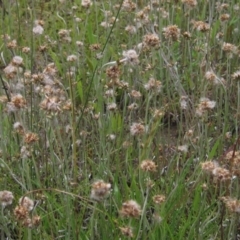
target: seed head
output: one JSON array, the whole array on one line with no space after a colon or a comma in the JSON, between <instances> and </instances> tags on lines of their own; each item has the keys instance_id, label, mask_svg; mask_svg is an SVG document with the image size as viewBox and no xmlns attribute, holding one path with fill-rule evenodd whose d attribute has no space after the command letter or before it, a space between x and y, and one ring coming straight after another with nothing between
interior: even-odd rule
<instances>
[{"instance_id":1,"label":"seed head","mask_svg":"<svg viewBox=\"0 0 240 240\"><path fill-rule=\"evenodd\" d=\"M0 203L2 206L4 208L9 205L11 205L14 198L13 193L9 191L5 190L4 191L0 191Z\"/></svg>"},{"instance_id":2,"label":"seed head","mask_svg":"<svg viewBox=\"0 0 240 240\"><path fill-rule=\"evenodd\" d=\"M135 136L144 134L145 130L145 126L140 123L133 123L130 128L130 132L132 136Z\"/></svg>"},{"instance_id":3,"label":"seed head","mask_svg":"<svg viewBox=\"0 0 240 240\"><path fill-rule=\"evenodd\" d=\"M151 160L150 160L146 159L148 160L143 160L140 165L140 167L143 171L150 172L156 172L157 165Z\"/></svg>"},{"instance_id":4,"label":"seed head","mask_svg":"<svg viewBox=\"0 0 240 240\"><path fill-rule=\"evenodd\" d=\"M31 212L33 210L34 206L34 201L28 197L21 197L19 200L19 206L21 206L25 208L28 212Z\"/></svg>"},{"instance_id":5,"label":"seed head","mask_svg":"<svg viewBox=\"0 0 240 240\"><path fill-rule=\"evenodd\" d=\"M133 231L131 227L119 227L119 229L120 229L122 234L127 237L132 238L133 238L134 234L133 236Z\"/></svg>"},{"instance_id":6,"label":"seed head","mask_svg":"<svg viewBox=\"0 0 240 240\"><path fill-rule=\"evenodd\" d=\"M91 194L90 198L97 201L101 201L105 198L110 194L111 184L109 183L105 183L103 180L99 180L97 181L92 184Z\"/></svg>"},{"instance_id":7,"label":"seed head","mask_svg":"<svg viewBox=\"0 0 240 240\"><path fill-rule=\"evenodd\" d=\"M141 214L141 208L139 204L135 201L134 200L131 200L127 201L122 204L122 208L120 209L119 213L121 216L129 218L130 217L134 218L138 218Z\"/></svg>"},{"instance_id":8,"label":"seed head","mask_svg":"<svg viewBox=\"0 0 240 240\"><path fill-rule=\"evenodd\" d=\"M131 49L132 50L123 51L123 55L124 59L119 62L127 62L133 65L137 65L139 62L138 55L135 50Z\"/></svg>"},{"instance_id":9,"label":"seed head","mask_svg":"<svg viewBox=\"0 0 240 240\"><path fill-rule=\"evenodd\" d=\"M29 132L24 135L24 140L26 144L31 144L37 142L39 139L38 135L35 133Z\"/></svg>"},{"instance_id":10,"label":"seed head","mask_svg":"<svg viewBox=\"0 0 240 240\"><path fill-rule=\"evenodd\" d=\"M156 196L152 196L154 197L152 198L154 203L157 204L163 204L161 203L165 202L166 198L165 195L154 195Z\"/></svg>"},{"instance_id":11,"label":"seed head","mask_svg":"<svg viewBox=\"0 0 240 240\"><path fill-rule=\"evenodd\" d=\"M178 41L180 37L180 30L177 25L170 25L164 28L163 29L163 34L166 39L170 41Z\"/></svg>"}]
</instances>

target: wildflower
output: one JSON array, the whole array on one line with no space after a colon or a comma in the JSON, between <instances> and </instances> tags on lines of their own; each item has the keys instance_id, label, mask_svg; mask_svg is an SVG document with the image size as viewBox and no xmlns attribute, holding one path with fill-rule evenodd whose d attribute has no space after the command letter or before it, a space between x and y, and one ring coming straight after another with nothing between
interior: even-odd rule
<instances>
[{"instance_id":1,"label":"wildflower","mask_svg":"<svg viewBox=\"0 0 240 240\"><path fill-rule=\"evenodd\" d=\"M240 201L236 199L234 199L230 197L221 197L220 199L225 203L226 207L230 212L235 213L233 212L237 213L240 213Z\"/></svg>"},{"instance_id":2,"label":"wildflower","mask_svg":"<svg viewBox=\"0 0 240 240\"><path fill-rule=\"evenodd\" d=\"M29 53L31 49L28 47L23 47L22 50L23 53Z\"/></svg>"},{"instance_id":3,"label":"wildflower","mask_svg":"<svg viewBox=\"0 0 240 240\"><path fill-rule=\"evenodd\" d=\"M97 43L93 44L91 44L89 48L91 51L96 51L100 49L101 47L101 45Z\"/></svg>"},{"instance_id":4,"label":"wildflower","mask_svg":"<svg viewBox=\"0 0 240 240\"><path fill-rule=\"evenodd\" d=\"M15 39L7 43L7 47L10 49L16 49L17 47L17 41Z\"/></svg>"},{"instance_id":5,"label":"wildflower","mask_svg":"<svg viewBox=\"0 0 240 240\"><path fill-rule=\"evenodd\" d=\"M225 22L229 20L230 16L229 14L222 14L222 16L221 14L219 18L221 22Z\"/></svg>"},{"instance_id":6,"label":"wildflower","mask_svg":"<svg viewBox=\"0 0 240 240\"><path fill-rule=\"evenodd\" d=\"M133 98L138 99L142 97L142 95L139 91L133 90L132 89L131 93L130 93Z\"/></svg>"},{"instance_id":7,"label":"wildflower","mask_svg":"<svg viewBox=\"0 0 240 240\"><path fill-rule=\"evenodd\" d=\"M234 55L232 54L236 54L238 53L238 49L237 46L233 45L234 44L224 42L222 48L223 51L227 53L230 58Z\"/></svg>"},{"instance_id":8,"label":"wildflower","mask_svg":"<svg viewBox=\"0 0 240 240\"><path fill-rule=\"evenodd\" d=\"M49 112L60 112L61 110L60 105L61 107L61 102L57 96L49 97L46 96L44 100L40 103L40 107L44 110L45 110Z\"/></svg>"},{"instance_id":9,"label":"wildflower","mask_svg":"<svg viewBox=\"0 0 240 240\"><path fill-rule=\"evenodd\" d=\"M215 162L211 161L208 161L201 163L201 167L204 172L212 174L210 173L212 173L214 169L218 167L218 164Z\"/></svg>"},{"instance_id":10,"label":"wildflower","mask_svg":"<svg viewBox=\"0 0 240 240\"><path fill-rule=\"evenodd\" d=\"M107 106L107 110L112 111L116 110L117 108L117 104L115 103L109 103Z\"/></svg>"},{"instance_id":11,"label":"wildflower","mask_svg":"<svg viewBox=\"0 0 240 240\"><path fill-rule=\"evenodd\" d=\"M90 0L82 0L82 4L81 2L82 7L87 8L88 8L92 5L92 1Z\"/></svg>"},{"instance_id":12,"label":"wildflower","mask_svg":"<svg viewBox=\"0 0 240 240\"><path fill-rule=\"evenodd\" d=\"M61 40L63 40L65 42L70 43L72 39L71 40L70 34L70 30L62 29L60 30L59 30L58 34Z\"/></svg>"},{"instance_id":13,"label":"wildflower","mask_svg":"<svg viewBox=\"0 0 240 240\"><path fill-rule=\"evenodd\" d=\"M19 200L19 206L21 206L25 208L28 212L31 212L33 210L34 206L34 201L28 197L21 197Z\"/></svg>"},{"instance_id":14,"label":"wildflower","mask_svg":"<svg viewBox=\"0 0 240 240\"><path fill-rule=\"evenodd\" d=\"M142 135L145 131L145 126L140 123L133 123L130 128L130 132L132 136Z\"/></svg>"},{"instance_id":15,"label":"wildflower","mask_svg":"<svg viewBox=\"0 0 240 240\"><path fill-rule=\"evenodd\" d=\"M183 37L187 39L190 39L191 37L191 33L186 31L183 33Z\"/></svg>"},{"instance_id":16,"label":"wildflower","mask_svg":"<svg viewBox=\"0 0 240 240\"><path fill-rule=\"evenodd\" d=\"M42 26L41 25L37 25L33 27L33 33L37 35L39 35L43 34L44 30Z\"/></svg>"},{"instance_id":17,"label":"wildflower","mask_svg":"<svg viewBox=\"0 0 240 240\"><path fill-rule=\"evenodd\" d=\"M124 59L120 60L120 62L127 62L133 65L137 65L139 62L138 55L135 50L126 50L128 51L123 51L123 55Z\"/></svg>"},{"instance_id":18,"label":"wildflower","mask_svg":"<svg viewBox=\"0 0 240 240\"><path fill-rule=\"evenodd\" d=\"M121 72L119 66L115 65L113 66L112 66L106 69L106 73L109 78L112 79L118 79L120 76Z\"/></svg>"},{"instance_id":19,"label":"wildflower","mask_svg":"<svg viewBox=\"0 0 240 240\"><path fill-rule=\"evenodd\" d=\"M30 133L26 133L24 136L24 139L25 143L30 144L31 144L38 141L39 139L38 135L36 133L28 132Z\"/></svg>"},{"instance_id":20,"label":"wildflower","mask_svg":"<svg viewBox=\"0 0 240 240\"><path fill-rule=\"evenodd\" d=\"M208 71L205 73L205 77L210 83L211 81L214 85L218 85L219 83L223 83L224 81L224 79L220 79L213 71Z\"/></svg>"},{"instance_id":21,"label":"wildflower","mask_svg":"<svg viewBox=\"0 0 240 240\"><path fill-rule=\"evenodd\" d=\"M131 200L127 201L122 204L122 208L120 209L119 214L124 217L125 217L129 218L127 217L138 218L141 214L141 208L139 204L135 201L133 200Z\"/></svg>"},{"instance_id":22,"label":"wildflower","mask_svg":"<svg viewBox=\"0 0 240 240\"><path fill-rule=\"evenodd\" d=\"M124 0L122 5L122 9L125 11L129 12L133 12L136 8L136 3L135 3L130 0Z\"/></svg>"},{"instance_id":23,"label":"wildflower","mask_svg":"<svg viewBox=\"0 0 240 240\"><path fill-rule=\"evenodd\" d=\"M13 193L9 191L5 190L4 191L0 191L0 203L2 206L2 208L4 208L9 205L11 205L14 198Z\"/></svg>"},{"instance_id":24,"label":"wildflower","mask_svg":"<svg viewBox=\"0 0 240 240\"><path fill-rule=\"evenodd\" d=\"M182 146L178 146L177 150L178 148L178 151L185 153L189 152L188 151L188 146L186 145L180 145Z\"/></svg>"},{"instance_id":25,"label":"wildflower","mask_svg":"<svg viewBox=\"0 0 240 240\"><path fill-rule=\"evenodd\" d=\"M128 25L125 27L125 31L130 34L132 34L132 35L137 33L137 30L135 26L131 25Z\"/></svg>"},{"instance_id":26,"label":"wildflower","mask_svg":"<svg viewBox=\"0 0 240 240\"><path fill-rule=\"evenodd\" d=\"M215 101L211 101L207 98L201 98L197 108L196 113L198 116L202 116L204 112L205 113L208 110L212 109L216 106L216 102Z\"/></svg>"},{"instance_id":27,"label":"wildflower","mask_svg":"<svg viewBox=\"0 0 240 240\"><path fill-rule=\"evenodd\" d=\"M20 152L21 157L22 159L26 159L30 157L31 157L31 152L27 146L22 146Z\"/></svg>"},{"instance_id":28,"label":"wildflower","mask_svg":"<svg viewBox=\"0 0 240 240\"><path fill-rule=\"evenodd\" d=\"M152 90L158 93L161 91L162 87L162 83L160 81L153 79L155 78L150 78L148 82L145 84L144 83L144 88L149 91Z\"/></svg>"},{"instance_id":29,"label":"wildflower","mask_svg":"<svg viewBox=\"0 0 240 240\"><path fill-rule=\"evenodd\" d=\"M120 229L122 234L127 237L133 238L134 234L133 236L133 231L131 227L119 227L119 229Z\"/></svg>"},{"instance_id":30,"label":"wildflower","mask_svg":"<svg viewBox=\"0 0 240 240\"><path fill-rule=\"evenodd\" d=\"M19 56L14 56L12 60L12 64L15 66L21 66L23 63L23 58Z\"/></svg>"},{"instance_id":31,"label":"wildflower","mask_svg":"<svg viewBox=\"0 0 240 240\"><path fill-rule=\"evenodd\" d=\"M155 34L148 34L144 36L143 39L143 46L147 48L158 48L160 45L160 41L159 37Z\"/></svg>"},{"instance_id":32,"label":"wildflower","mask_svg":"<svg viewBox=\"0 0 240 240\"><path fill-rule=\"evenodd\" d=\"M148 160L143 160L140 165L140 167L143 171L150 172L156 172L157 165L152 160L146 159Z\"/></svg>"},{"instance_id":33,"label":"wildflower","mask_svg":"<svg viewBox=\"0 0 240 240\"><path fill-rule=\"evenodd\" d=\"M206 32L210 30L210 26L209 24L202 21L193 21L193 28L197 30L198 31L202 32Z\"/></svg>"},{"instance_id":34,"label":"wildflower","mask_svg":"<svg viewBox=\"0 0 240 240\"><path fill-rule=\"evenodd\" d=\"M67 57L67 61L70 62L75 62L77 60L77 56L75 55L70 55Z\"/></svg>"},{"instance_id":35,"label":"wildflower","mask_svg":"<svg viewBox=\"0 0 240 240\"><path fill-rule=\"evenodd\" d=\"M84 45L83 42L79 41L76 41L76 45L79 47L82 47Z\"/></svg>"},{"instance_id":36,"label":"wildflower","mask_svg":"<svg viewBox=\"0 0 240 240\"><path fill-rule=\"evenodd\" d=\"M24 220L29 218L29 212L24 206L20 205L18 205L14 210L14 214L17 220L20 221L24 221Z\"/></svg>"},{"instance_id":37,"label":"wildflower","mask_svg":"<svg viewBox=\"0 0 240 240\"><path fill-rule=\"evenodd\" d=\"M238 70L231 75L232 79L236 80L240 80L240 70Z\"/></svg>"},{"instance_id":38,"label":"wildflower","mask_svg":"<svg viewBox=\"0 0 240 240\"><path fill-rule=\"evenodd\" d=\"M180 30L177 25L170 25L164 28L163 29L163 34L166 39L170 41L178 41L180 37Z\"/></svg>"},{"instance_id":39,"label":"wildflower","mask_svg":"<svg viewBox=\"0 0 240 240\"><path fill-rule=\"evenodd\" d=\"M97 201L101 201L105 198L110 194L111 184L109 183L105 183L103 180L99 180L97 181L92 184L91 194L90 198Z\"/></svg>"},{"instance_id":40,"label":"wildflower","mask_svg":"<svg viewBox=\"0 0 240 240\"><path fill-rule=\"evenodd\" d=\"M193 8L197 6L197 1L195 0L182 0L182 3L186 5L187 7L192 8Z\"/></svg>"},{"instance_id":41,"label":"wildflower","mask_svg":"<svg viewBox=\"0 0 240 240\"><path fill-rule=\"evenodd\" d=\"M5 74L8 79L13 79L15 76L17 72L17 67L11 63L10 64L6 66L3 70Z\"/></svg>"},{"instance_id":42,"label":"wildflower","mask_svg":"<svg viewBox=\"0 0 240 240\"><path fill-rule=\"evenodd\" d=\"M181 109L186 110L188 107L188 100L187 102L188 98L187 96L181 96L180 101L180 103Z\"/></svg>"},{"instance_id":43,"label":"wildflower","mask_svg":"<svg viewBox=\"0 0 240 240\"><path fill-rule=\"evenodd\" d=\"M213 169L212 173L216 180L222 181L226 181L231 179L231 176L230 171L224 168L220 167L217 167Z\"/></svg>"},{"instance_id":44,"label":"wildflower","mask_svg":"<svg viewBox=\"0 0 240 240\"><path fill-rule=\"evenodd\" d=\"M156 196L152 196L154 197L152 198L154 203L156 204L160 204L164 202L165 202L166 198L165 195L154 195Z\"/></svg>"},{"instance_id":45,"label":"wildflower","mask_svg":"<svg viewBox=\"0 0 240 240\"><path fill-rule=\"evenodd\" d=\"M135 110L139 108L137 107L139 107L137 103L133 103L129 105L128 106L128 110Z\"/></svg>"},{"instance_id":46,"label":"wildflower","mask_svg":"<svg viewBox=\"0 0 240 240\"><path fill-rule=\"evenodd\" d=\"M13 127L16 131L16 132L20 134L24 134L24 129L23 125L19 122L15 122L13 126Z\"/></svg>"}]
</instances>

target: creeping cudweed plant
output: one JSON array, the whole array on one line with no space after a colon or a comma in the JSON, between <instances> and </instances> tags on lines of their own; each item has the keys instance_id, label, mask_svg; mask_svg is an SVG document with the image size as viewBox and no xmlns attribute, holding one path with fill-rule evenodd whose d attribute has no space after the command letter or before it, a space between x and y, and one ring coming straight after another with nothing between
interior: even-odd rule
<instances>
[{"instance_id":1,"label":"creeping cudweed plant","mask_svg":"<svg viewBox=\"0 0 240 240\"><path fill-rule=\"evenodd\" d=\"M0 162L1 239L165 239L239 239L240 187L240 138L239 134L240 104L240 50L239 46L240 32L240 3L236 1L164 0L122 0L118 1L64 0L41 1L27 0L11 1L1 0L0 8Z\"/></svg>"}]
</instances>

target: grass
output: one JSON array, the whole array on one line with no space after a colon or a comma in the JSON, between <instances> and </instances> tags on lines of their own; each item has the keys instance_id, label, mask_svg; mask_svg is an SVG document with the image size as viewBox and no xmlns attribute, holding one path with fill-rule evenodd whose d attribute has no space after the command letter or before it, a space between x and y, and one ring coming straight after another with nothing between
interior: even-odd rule
<instances>
[{"instance_id":1,"label":"grass","mask_svg":"<svg viewBox=\"0 0 240 240\"><path fill-rule=\"evenodd\" d=\"M0 165L1 239L202 239L239 239L239 233L239 146L239 78L239 5L236 0L226 4L214 1L198 1L197 6L189 7L193 1L109 1L93 1L89 7L84 6L84 1L7 1L3 0L1 4L0 47L0 79L1 83L0 96Z\"/></svg>"}]
</instances>

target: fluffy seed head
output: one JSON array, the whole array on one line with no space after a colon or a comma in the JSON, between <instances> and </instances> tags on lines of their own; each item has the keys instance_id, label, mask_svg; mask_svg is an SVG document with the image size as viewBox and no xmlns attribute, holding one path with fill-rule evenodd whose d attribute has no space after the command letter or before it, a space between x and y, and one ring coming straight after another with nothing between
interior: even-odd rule
<instances>
[{"instance_id":1,"label":"fluffy seed head","mask_svg":"<svg viewBox=\"0 0 240 240\"><path fill-rule=\"evenodd\" d=\"M157 165L151 160L143 160L140 165L140 167L143 171L150 172L156 172Z\"/></svg>"},{"instance_id":2,"label":"fluffy seed head","mask_svg":"<svg viewBox=\"0 0 240 240\"><path fill-rule=\"evenodd\" d=\"M134 218L138 218L141 214L141 208L139 204L135 201L134 200L131 200L127 201L122 204L122 208L120 209L119 213L121 216L129 218L130 217Z\"/></svg>"},{"instance_id":3,"label":"fluffy seed head","mask_svg":"<svg viewBox=\"0 0 240 240\"><path fill-rule=\"evenodd\" d=\"M97 181L92 184L91 194L90 198L97 201L101 201L105 198L110 194L111 184L109 183L105 183L103 180L99 180Z\"/></svg>"},{"instance_id":4,"label":"fluffy seed head","mask_svg":"<svg viewBox=\"0 0 240 240\"><path fill-rule=\"evenodd\" d=\"M5 190L4 191L0 191L0 203L2 206L4 208L9 205L11 205L14 198L13 193L9 191Z\"/></svg>"}]
</instances>

